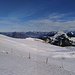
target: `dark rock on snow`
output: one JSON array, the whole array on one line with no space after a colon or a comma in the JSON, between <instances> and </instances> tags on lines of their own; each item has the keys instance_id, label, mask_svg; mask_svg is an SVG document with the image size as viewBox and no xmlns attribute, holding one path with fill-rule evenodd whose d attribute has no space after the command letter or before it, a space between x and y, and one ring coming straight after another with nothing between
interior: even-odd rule
<instances>
[{"instance_id":1,"label":"dark rock on snow","mask_svg":"<svg viewBox=\"0 0 75 75\"><path fill-rule=\"evenodd\" d=\"M74 46L74 42L70 40L69 39L69 38L66 33L65 33L61 31L60 31L56 33L53 37L47 36L42 37L41 39L48 43L55 45L64 47L65 46Z\"/></svg>"}]
</instances>

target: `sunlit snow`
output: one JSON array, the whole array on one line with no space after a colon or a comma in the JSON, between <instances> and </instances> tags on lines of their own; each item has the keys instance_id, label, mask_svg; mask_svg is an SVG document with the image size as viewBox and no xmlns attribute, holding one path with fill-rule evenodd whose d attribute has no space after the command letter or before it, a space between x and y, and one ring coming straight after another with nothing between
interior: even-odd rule
<instances>
[{"instance_id":1,"label":"sunlit snow","mask_svg":"<svg viewBox=\"0 0 75 75\"><path fill-rule=\"evenodd\" d=\"M75 75L75 48L73 47L60 47L48 44L41 40L33 38L19 39L12 38L2 35L0 35L0 75Z\"/></svg>"}]
</instances>

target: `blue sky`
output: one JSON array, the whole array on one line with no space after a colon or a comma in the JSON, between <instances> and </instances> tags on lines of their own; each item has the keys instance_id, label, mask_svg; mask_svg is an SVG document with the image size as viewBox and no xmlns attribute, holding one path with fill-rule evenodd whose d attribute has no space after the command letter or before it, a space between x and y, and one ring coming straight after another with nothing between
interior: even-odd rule
<instances>
[{"instance_id":1,"label":"blue sky","mask_svg":"<svg viewBox=\"0 0 75 75\"><path fill-rule=\"evenodd\" d=\"M20 32L25 31L46 31L61 30L75 30L75 0L0 0L0 32L4 32L7 31L5 32L18 31L22 31Z\"/></svg>"}]
</instances>

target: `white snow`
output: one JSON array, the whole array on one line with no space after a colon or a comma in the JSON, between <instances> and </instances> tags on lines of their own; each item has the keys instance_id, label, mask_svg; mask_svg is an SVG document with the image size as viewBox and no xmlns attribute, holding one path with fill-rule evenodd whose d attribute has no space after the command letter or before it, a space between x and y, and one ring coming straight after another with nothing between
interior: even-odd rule
<instances>
[{"instance_id":1,"label":"white snow","mask_svg":"<svg viewBox=\"0 0 75 75\"><path fill-rule=\"evenodd\" d=\"M75 38L73 37L69 39L73 41L75 42Z\"/></svg>"},{"instance_id":2,"label":"white snow","mask_svg":"<svg viewBox=\"0 0 75 75\"><path fill-rule=\"evenodd\" d=\"M75 48L73 47L61 47L55 46L45 43L41 40L33 38L19 39L12 38L2 35L0 35L0 75L75 75Z\"/></svg>"},{"instance_id":3,"label":"white snow","mask_svg":"<svg viewBox=\"0 0 75 75\"><path fill-rule=\"evenodd\" d=\"M63 33L65 32L59 30L53 37L53 40L57 40L55 39L58 35L59 36L63 34L66 36L67 39L69 37L65 34L67 33Z\"/></svg>"},{"instance_id":4,"label":"white snow","mask_svg":"<svg viewBox=\"0 0 75 75\"><path fill-rule=\"evenodd\" d=\"M34 41L34 39L30 37L28 38L25 39L27 40Z\"/></svg>"}]
</instances>

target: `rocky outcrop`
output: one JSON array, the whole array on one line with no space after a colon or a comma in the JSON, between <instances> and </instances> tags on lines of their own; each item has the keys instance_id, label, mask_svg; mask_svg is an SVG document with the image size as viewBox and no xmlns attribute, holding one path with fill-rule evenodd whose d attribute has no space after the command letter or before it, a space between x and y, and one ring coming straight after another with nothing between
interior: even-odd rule
<instances>
[{"instance_id":1,"label":"rocky outcrop","mask_svg":"<svg viewBox=\"0 0 75 75\"><path fill-rule=\"evenodd\" d=\"M59 31L52 37L48 36L42 37L42 41L43 40L48 43L55 45L64 47L65 46L74 46L74 42L70 40L68 36L66 35L67 34L61 31Z\"/></svg>"}]
</instances>

